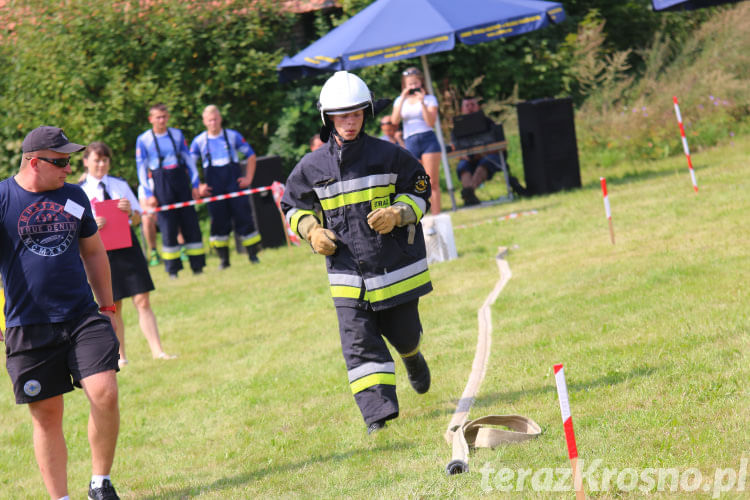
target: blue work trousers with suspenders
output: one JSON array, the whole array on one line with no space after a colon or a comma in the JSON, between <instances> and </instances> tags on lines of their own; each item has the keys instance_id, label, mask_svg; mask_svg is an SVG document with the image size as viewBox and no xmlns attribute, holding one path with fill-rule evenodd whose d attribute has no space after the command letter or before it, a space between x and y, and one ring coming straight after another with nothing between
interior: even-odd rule
<instances>
[{"instance_id":1,"label":"blue work trousers with suspenders","mask_svg":"<svg viewBox=\"0 0 750 500\"><path fill-rule=\"evenodd\" d=\"M188 255L191 269L195 272L200 272L205 265L205 254L197 214L193 205L180 208L157 212L157 218L162 237L162 257L168 274L173 275L183 268L180 256L180 246L178 242L178 233L182 232L186 254ZM160 205L189 201L193 198L188 168L181 161L180 154L170 133L169 135L179 164L172 168L164 168L162 164L163 158L155 136L154 142L159 158L159 168L148 171L154 182L154 193Z\"/></svg>"},{"instance_id":2,"label":"blue work trousers with suspenders","mask_svg":"<svg viewBox=\"0 0 750 500\"><path fill-rule=\"evenodd\" d=\"M232 229L232 222L234 222L234 229L239 236L243 246L247 247L250 254L254 255L257 251L257 244L261 242L261 237L255 226L248 195L209 203L208 208L211 219L211 225L210 232L212 245L220 251L222 260L226 259L228 264L228 253L220 250L229 246L229 234ZM232 193L240 190L237 180L242 174L239 163L233 161L223 166L213 166L209 148L207 146L205 154L208 165L204 168L206 184L211 188L211 195L218 195ZM228 151L232 160L232 149L229 143L226 131L224 129L224 139L227 145Z\"/></svg>"}]
</instances>

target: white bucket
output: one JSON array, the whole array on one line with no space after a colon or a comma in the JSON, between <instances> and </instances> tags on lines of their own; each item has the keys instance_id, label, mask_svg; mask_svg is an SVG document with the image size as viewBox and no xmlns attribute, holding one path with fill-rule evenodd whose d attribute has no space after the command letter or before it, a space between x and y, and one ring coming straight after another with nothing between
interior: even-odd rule
<instances>
[{"instance_id":1,"label":"white bucket","mask_svg":"<svg viewBox=\"0 0 750 500\"><path fill-rule=\"evenodd\" d=\"M427 253L427 259L428 263L440 262L454 259L458 257L453 231L451 217L447 214L444 213L436 215L425 215L421 221L425 238L425 242Z\"/></svg>"}]
</instances>

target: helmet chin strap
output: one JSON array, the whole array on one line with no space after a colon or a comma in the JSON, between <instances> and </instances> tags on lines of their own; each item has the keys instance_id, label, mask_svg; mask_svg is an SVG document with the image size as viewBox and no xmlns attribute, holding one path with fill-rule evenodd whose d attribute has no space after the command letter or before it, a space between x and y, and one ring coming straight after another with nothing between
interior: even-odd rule
<instances>
[{"instance_id":1,"label":"helmet chin strap","mask_svg":"<svg viewBox=\"0 0 750 500\"><path fill-rule=\"evenodd\" d=\"M351 143L356 141L364 135L364 122L359 132L355 138L351 140L346 140L340 135L336 129L332 124L327 127L331 135L339 139L339 143ZM322 135L321 138L322 140Z\"/></svg>"}]
</instances>

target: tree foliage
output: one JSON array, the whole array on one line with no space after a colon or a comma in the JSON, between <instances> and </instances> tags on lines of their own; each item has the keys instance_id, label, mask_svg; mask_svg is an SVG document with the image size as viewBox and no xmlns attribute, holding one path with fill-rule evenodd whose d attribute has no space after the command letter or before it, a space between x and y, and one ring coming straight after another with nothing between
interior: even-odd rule
<instances>
[{"instance_id":1,"label":"tree foliage","mask_svg":"<svg viewBox=\"0 0 750 500\"><path fill-rule=\"evenodd\" d=\"M134 145L137 135L148 128L147 109L153 102L164 102L171 109L171 125L182 128L189 138L202 130L201 109L210 102L220 106L226 126L241 131L259 154L280 154L288 171L307 150L309 138L317 131L321 121L315 105L325 75L279 85L276 69L284 54L293 54L314 40L299 39L300 17L279 11L274 0L225 0L208 2L201 0L122 0L115 2L16 0L3 15L10 30L0 34L0 105L8 111L0 120L0 176L5 177L17 169L21 139L32 128L42 124L62 126L75 142L104 140L114 149L113 173L135 184ZM430 69L438 98L449 97L440 107L446 117L462 91L485 97L487 110L510 113L518 100L573 95L578 105L606 85L624 85L625 78L653 70L649 53L656 33L670 33L660 39L660 61L667 65L678 44L710 15L707 10L693 13L654 13L648 0L562 0L568 17L563 23L525 35L472 46L458 44L453 51L429 55ZM418 58L357 70L377 97L395 98L400 91L400 74L405 66L422 66ZM340 0L341 9L328 9L307 16L311 23L306 32L317 38L369 5L373 0ZM367 129L374 133L378 126L370 121Z\"/></svg>"},{"instance_id":2,"label":"tree foliage","mask_svg":"<svg viewBox=\"0 0 750 500\"><path fill-rule=\"evenodd\" d=\"M0 120L0 142L7 151L0 168L6 175L17 168L20 142L29 130L41 124L61 126L72 140L85 143L95 140L106 141L114 151L113 172L135 184L134 145L137 135L148 128L147 109L155 102L167 103L171 116L170 125L184 129L188 139L203 129L200 117L202 108L211 102L218 105L225 117L225 124L242 132L252 144L263 144L268 129L275 127L275 118L284 100L284 93L278 88L275 67L283 52L277 43L288 31L293 19L276 11L271 1L248 10L245 2L233 1L217 3L207 10L206 3L163 0L145 7L137 0L113 3L70 0L59 4L48 2L25 2L16 12L35 12L33 16L21 15L13 32L2 44L2 57L7 63L0 79L0 105L10 112Z\"/></svg>"}]
</instances>

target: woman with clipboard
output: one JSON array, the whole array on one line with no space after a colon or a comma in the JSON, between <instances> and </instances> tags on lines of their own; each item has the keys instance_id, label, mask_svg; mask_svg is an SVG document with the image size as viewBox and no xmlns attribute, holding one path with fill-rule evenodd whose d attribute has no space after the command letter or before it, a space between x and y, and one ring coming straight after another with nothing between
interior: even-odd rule
<instances>
[{"instance_id":1,"label":"woman with clipboard","mask_svg":"<svg viewBox=\"0 0 750 500\"><path fill-rule=\"evenodd\" d=\"M114 329L120 343L119 364L121 368L129 362L125 354L124 327L122 316L122 298L132 297L138 314L140 328L147 340L154 359L173 359L177 357L166 354L162 348L155 316L150 306L149 293L154 287L145 258L130 224L137 225L140 221L140 204L127 183L122 179L108 175L110 167L111 150L104 142L93 142L87 146L83 156L83 163L88 173L81 186L91 201L95 216L109 259L111 271L113 296L116 308L114 316Z\"/></svg>"}]
</instances>

